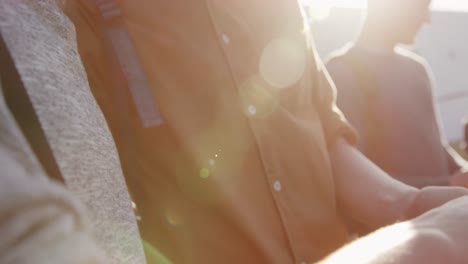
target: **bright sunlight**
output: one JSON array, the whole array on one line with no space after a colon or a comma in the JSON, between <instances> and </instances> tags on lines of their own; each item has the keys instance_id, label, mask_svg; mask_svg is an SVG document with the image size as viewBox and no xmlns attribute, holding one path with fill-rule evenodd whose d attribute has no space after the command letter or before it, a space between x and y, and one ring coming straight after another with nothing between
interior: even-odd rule
<instances>
[{"instance_id":1,"label":"bright sunlight","mask_svg":"<svg viewBox=\"0 0 468 264\"><path fill-rule=\"evenodd\" d=\"M330 12L331 8L335 7L346 8L366 8L366 0L299 0L301 4L311 7L309 11L310 17L314 20L322 20L328 17ZM468 1L456 0L432 0L432 6L433 10L438 10L458 12L468 12Z\"/></svg>"}]
</instances>

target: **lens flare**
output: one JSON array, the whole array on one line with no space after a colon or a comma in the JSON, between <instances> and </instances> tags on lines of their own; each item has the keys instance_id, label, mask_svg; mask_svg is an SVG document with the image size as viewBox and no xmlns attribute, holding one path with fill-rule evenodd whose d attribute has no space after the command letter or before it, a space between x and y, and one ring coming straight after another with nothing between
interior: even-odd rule
<instances>
[{"instance_id":1,"label":"lens flare","mask_svg":"<svg viewBox=\"0 0 468 264\"><path fill-rule=\"evenodd\" d=\"M260 75L264 80L274 88L281 89L289 87L301 79L302 75L304 74L306 62L305 61L305 55L304 48L294 40L285 38L279 38L271 41L264 49L261 55L259 66Z\"/></svg>"},{"instance_id":2,"label":"lens flare","mask_svg":"<svg viewBox=\"0 0 468 264\"><path fill-rule=\"evenodd\" d=\"M207 168L202 168L200 171L200 178L205 179L207 179L210 175L210 170Z\"/></svg>"},{"instance_id":3,"label":"lens flare","mask_svg":"<svg viewBox=\"0 0 468 264\"><path fill-rule=\"evenodd\" d=\"M253 77L242 83L239 90L240 94L241 107L244 114L249 117L256 118L264 118L268 116L276 110L279 105L278 90L274 88L261 77L257 75Z\"/></svg>"},{"instance_id":4,"label":"lens flare","mask_svg":"<svg viewBox=\"0 0 468 264\"><path fill-rule=\"evenodd\" d=\"M148 242L144 240L142 242L147 258L148 263L168 264L172 264L172 262L166 257L157 249Z\"/></svg>"},{"instance_id":5,"label":"lens flare","mask_svg":"<svg viewBox=\"0 0 468 264\"><path fill-rule=\"evenodd\" d=\"M309 8L309 16L312 21L318 21L326 19L330 15L331 9L331 5L325 1L311 0L311 5Z\"/></svg>"},{"instance_id":6,"label":"lens flare","mask_svg":"<svg viewBox=\"0 0 468 264\"><path fill-rule=\"evenodd\" d=\"M172 209L167 209L164 214L164 216L167 222L168 223L172 226L177 227L177 226L181 226L183 223L184 222L182 217L176 210Z\"/></svg>"},{"instance_id":7,"label":"lens flare","mask_svg":"<svg viewBox=\"0 0 468 264\"><path fill-rule=\"evenodd\" d=\"M210 167L214 167L216 165L216 161L214 159L210 159L208 163L209 163ZM216 156L217 158L217 155Z\"/></svg>"}]
</instances>

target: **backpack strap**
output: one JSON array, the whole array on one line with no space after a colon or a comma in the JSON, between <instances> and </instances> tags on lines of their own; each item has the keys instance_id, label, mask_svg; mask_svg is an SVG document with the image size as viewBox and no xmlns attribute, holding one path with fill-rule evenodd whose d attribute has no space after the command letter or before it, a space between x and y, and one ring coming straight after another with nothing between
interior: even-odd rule
<instances>
[{"instance_id":1,"label":"backpack strap","mask_svg":"<svg viewBox=\"0 0 468 264\"><path fill-rule=\"evenodd\" d=\"M129 89L142 124L144 128L158 126L162 124L163 120L153 96L152 91L133 43L124 23L121 10L116 0L93 0L101 18L101 24L106 37L108 49L108 54L111 59L114 66L119 66L117 70L122 80L116 84L118 90Z\"/></svg>"},{"instance_id":2,"label":"backpack strap","mask_svg":"<svg viewBox=\"0 0 468 264\"><path fill-rule=\"evenodd\" d=\"M19 126L32 150L48 176L50 178L58 182L64 183L64 179L60 171L42 127L30 100L29 96L20 77L10 53L7 48L2 35L0 34L0 65L0 72L3 92L6 103Z\"/></svg>"}]
</instances>

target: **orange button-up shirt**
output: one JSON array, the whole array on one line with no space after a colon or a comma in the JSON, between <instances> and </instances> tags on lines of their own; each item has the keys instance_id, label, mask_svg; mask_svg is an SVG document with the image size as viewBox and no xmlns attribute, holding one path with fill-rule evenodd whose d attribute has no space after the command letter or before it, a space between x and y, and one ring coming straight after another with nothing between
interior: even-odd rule
<instances>
[{"instance_id":1,"label":"orange button-up shirt","mask_svg":"<svg viewBox=\"0 0 468 264\"><path fill-rule=\"evenodd\" d=\"M130 109L134 122L127 127L135 132L135 146L138 173L127 176L128 185L141 217L140 228L143 239L175 263L306 263L318 260L347 241L348 235L339 215L328 146L342 135L354 142L354 133L335 105L335 90L317 57L297 2L282 0L228 0L182 1L129 0L119 2L125 24L134 43L164 121L162 125L146 128L142 126L135 109ZM122 142L117 123L120 117L112 106L113 79L97 12L91 1L69 1L67 12L76 25L80 52L94 93L108 121L120 151Z\"/></svg>"}]
</instances>

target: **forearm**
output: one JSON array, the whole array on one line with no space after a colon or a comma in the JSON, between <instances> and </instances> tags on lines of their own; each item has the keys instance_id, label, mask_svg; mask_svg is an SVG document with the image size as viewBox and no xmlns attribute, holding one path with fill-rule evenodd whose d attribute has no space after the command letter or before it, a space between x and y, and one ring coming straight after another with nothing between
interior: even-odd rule
<instances>
[{"instance_id":1,"label":"forearm","mask_svg":"<svg viewBox=\"0 0 468 264\"><path fill-rule=\"evenodd\" d=\"M396 222L403 219L407 210L418 193L417 189L404 184L392 178L355 149L342 140L339 140L332 148L330 154L332 160L338 197L341 207L345 214L362 223L374 229Z\"/></svg>"},{"instance_id":2,"label":"forearm","mask_svg":"<svg viewBox=\"0 0 468 264\"><path fill-rule=\"evenodd\" d=\"M413 263L453 263L455 264L468 263L468 230L466 223L468 220L468 211L463 209L468 208L468 196L453 200L422 215L412 220L386 227L375 232L339 250L326 259L322 262L327 264L344 263L400 264Z\"/></svg>"},{"instance_id":3,"label":"forearm","mask_svg":"<svg viewBox=\"0 0 468 264\"><path fill-rule=\"evenodd\" d=\"M383 228L342 248L321 262L321 264L335 264L350 263L375 264L401 264L424 263L428 264L449 263L457 263L457 255L453 247L450 239L443 233L435 229L420 228L417 223L409 221L397 224Z\"/></svg>"},{"instance_id":4,"label":"forearm","mask_svg":"<svg viewBox=\"0 0 468 264\"><path fill-rule=\"evenodd\" d=\"M392 177L406 184L417 188L421 188L429 186L445 186L449 185L449 176L445 175L442 175L438 177L430 177L414 176L404 175L406 176L396 175L392 175Z\"/></svg>"},{"instance_id":5,"label":"forearm","mask_svg":"<svg viewBox=\"0 0 468 264\"><path fill-rule=\"evenodd\" d=\"M377 228L403 220L412 218L441 205L453 199L463 196L468 195L468 189L457 187L426 187L422 189L417 189L404 184L392 178L387 174L368 160L359 152L343 140L339 140L331 149L330 156L332 160L338 197L342 210L354 219L372 228Z\"/></svg>"}]
</instances>

